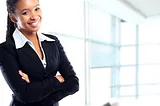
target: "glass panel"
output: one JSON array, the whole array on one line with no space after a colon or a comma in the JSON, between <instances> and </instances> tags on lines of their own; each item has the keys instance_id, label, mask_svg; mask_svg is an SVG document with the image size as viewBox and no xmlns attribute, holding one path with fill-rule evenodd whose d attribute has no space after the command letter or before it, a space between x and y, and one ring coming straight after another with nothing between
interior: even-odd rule
<instances>
[{"instance_id":1,"label":"glass panel","mask_svg":"<svg viewBox=\"0 0 160 106\"><path fill-rule=\"evenodd\" d=\"M112 46L100 44L92 43L90 43L90 49L89 47L90 52L89 53L91 57L90 56L91 61L90 66L93 67L101 67L108 66L112 66L116 64L116 50L115 50L116 48Z\"/></svg>"},{"instance_id":2,"label":"glass panel","mask_svg":"<svg viewBox=\"0 0 160 106\"><path fill-rule=\"evenodd\" d=\"M120 30L121 34L120 32L121 36L121 42L120 40L121 45L127 45L132 44L136 44L136 25L134 24L129 23L125 22L121 22L121 29Z\"/></svg>"},{"instance_id":3,"label":"glass panel","mask_svg":"<svg viewBox=\"0 0 160 106\"><path fill-rule=\"evenodd\" d=\"M88 18L89 22L89 38L100 41L104 41L110 43L111 43L111 16L105 12L102 11L90 5L89 10L89 20Z\"/></svg>"},{"instance_id":4,"label":"glass panel","mask_svg":"<svg viewBox=\"0 0 160 106\"><path fill-rule=\"evenodd\" d=\"M132 96L136 95L136 87L134 86L128 86L126 87L120 87L120 96Z\"/></svg>"},{"instance_id":5,"label":"glass panel","mask_svg":"<svg viewBox=\"0 0 160 106\"><path fill-rule=\"evenodd\" d=\"M159 94L160 96L160 84L153 84L151 85L139 85L139 95L155 95Z\"/></svg>"},{"instance_id":6,"label":"glass panel","mask_svg":"<svg viewBox=\"0 0 160 106\"><path fill-rule=\"evenodd\" d=\"M121 67L120 70L120 85L131 85L135 84L136 80L136 67Z\"/></svg>"},{"instance_id":7,"label":"glass panel","mask_svg":"<svg viewBox=\"0 0 160 106\"><path fill-rule=\"evenodd\" d=\"M120 65L125 65L136 64L136 50L135 46L132 46L128 47L121 47L120 50Z\"/></svg>"},{"instance_id":8,"label":"glass panel","mask_svg":"<svg viewBox=\"0 0 160 106\"><path fill-rule=\"evenodd\" d=\"M160 63L160 55L159 57L160 51L160 45L156 44L154 45L147 45L139 46L139 64L152 63Z\"/></svg>"},{"instance_id":9,"label":"glass panel","mask_svg":"<svg viewBox=\"0 0 160 106\"><path fill-rule=\"evenodd\" d=\"M159 31L160 25L158 24L143 24L139 25L139 43L159 43L160 41L160 35L159 37L160 33L160 29Z\"/></svg>"},{"instance_id":10,"label":"glass panel","mask_svg":"<svg viewBox=\"0 0 160 106\"><path fill-rule=\"evenodd\" d=\"M145 65L143 66L139 66L139 74L138 78L139 80L139 84L143 84L154 83L160 83L160 65Z\"/></svg>"},{"instance_id":11,"label":"glass panel","mask_svg":"<svg viewBox=\"0 0 160 106\"><path fill-rule=\"evenodd\" d=\"M91 104L96 106L95 104L107 103L106 102L107 99L111 97L111 87L110 89L111 83L111 69L109 68L98 68L96 69L90 69L90 92ZM99 97L101 98L98 98Z\"/></svg>"}]
</instances>

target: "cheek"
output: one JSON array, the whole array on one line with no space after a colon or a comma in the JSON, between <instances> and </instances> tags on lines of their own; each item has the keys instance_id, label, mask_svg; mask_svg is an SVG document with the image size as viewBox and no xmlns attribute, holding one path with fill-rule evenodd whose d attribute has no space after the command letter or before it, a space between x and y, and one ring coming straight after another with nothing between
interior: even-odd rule
<instances>
[{"instance_id":1,"label":"cheek","mask_svg":"<svg viewBox=\"0 0 160 106\"><path fill-rule=\"evenodd\" d=\"M27 22L28 18L26 17L19 17L18 22L21 26L25 25Z\"/></svg>"},{"instance_id":2,"label":"cheek","mask_svg":"<svg viewBox=\"0 0 160 106\"><path fill-rule=\"evenodd\" d=\"M38 14L41 18L42 16L42 11L39 11Z\"/></svg>"},{"instance_id":3,"label":"cheek","mask_svg":"<svg viewBox=\"0 0 160 106\"><path fill-rule=\"evenodd\" d=\"M23 23L27 23L27 21L28 21L30 17L28 16L23 16L22 18L21 16L21 20Z\"/></svg>"}]
</instances>

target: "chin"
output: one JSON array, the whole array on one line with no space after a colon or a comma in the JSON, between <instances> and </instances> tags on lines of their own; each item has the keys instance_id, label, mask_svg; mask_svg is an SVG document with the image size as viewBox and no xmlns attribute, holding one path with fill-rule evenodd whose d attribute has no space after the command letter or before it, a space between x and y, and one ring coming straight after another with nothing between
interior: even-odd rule
<instances>
[{"instance_id":1,"label":"chin","mask_svg":"<svg viewBox=\"0 0 160 106\"><path fill-rule=\"evenodd\" d=\"M35 32L39 31L40 28L39 27L37 28L28 28L30 32Z\"/></svg>"},{"instance_id":2,"label":"chin","mask_svg":"<svg viewBox=\"0 0 160 106\"><path fill-rule=\"evenodd\" d=\"M39 22L39 25L35 27L29 26L27 27L29 28L27 28L29 32L35 32L39 31L41 24Z\"/></svg>"}]
</instances>

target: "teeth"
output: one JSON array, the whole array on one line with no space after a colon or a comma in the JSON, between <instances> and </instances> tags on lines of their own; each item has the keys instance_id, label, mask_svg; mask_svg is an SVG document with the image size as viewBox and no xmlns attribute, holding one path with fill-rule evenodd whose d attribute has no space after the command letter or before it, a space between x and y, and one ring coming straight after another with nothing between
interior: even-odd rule
<instances>
[{"instance_id":1,"label":"teeth","mask_svg":"<svg viewBox=\"0 0 160 106\"><path fill-rule=\"evenodd\" d=\"M36 26L38 22L34 23L32 23L32 26Z\"/></svg>"},{"instance_id":2,"label":"teeth","mask_svg":"<svg viewBox=\"0 0 160 106\"><path fill-rule=\"evenodd\" d=\"M31 23L31 26L36 27L37 26L39 21L35 21L37 22Z\"/></svg>"}]
</instances>

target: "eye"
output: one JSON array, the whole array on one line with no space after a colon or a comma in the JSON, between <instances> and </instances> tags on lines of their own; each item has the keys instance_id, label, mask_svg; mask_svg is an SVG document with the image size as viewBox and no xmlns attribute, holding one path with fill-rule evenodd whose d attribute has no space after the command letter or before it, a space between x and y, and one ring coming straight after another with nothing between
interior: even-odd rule
<instances>
[{"instance_id":1,"label":"eye","mask_svg":"<svg viewBox=\"0 0 160 106\"><path fill-rule=\"evenodd\" d=\"M29 11L26 11L21 14L25 15L28 15L29 13Z\"/></svg>"},{"instance_id":2,"label":"eye","mask_svg":"<svg viewBox=\"0 0 160 106\"><path fill-rule=\"evenodd\" d=\"M36 10L34 11L37 11L41 8L39 7L38 7L34 9Z\"/></svg>"}]
</instances>

